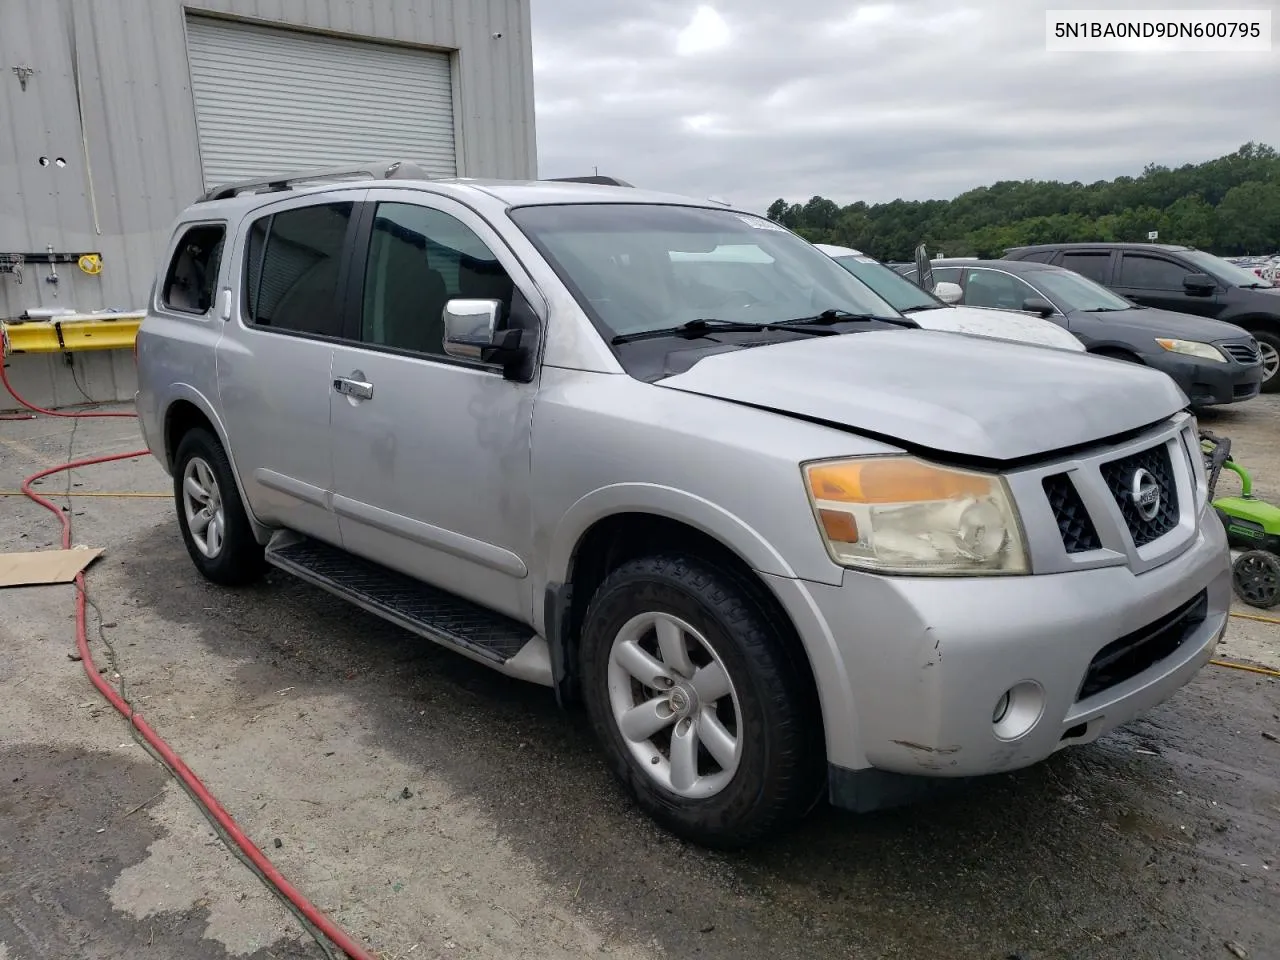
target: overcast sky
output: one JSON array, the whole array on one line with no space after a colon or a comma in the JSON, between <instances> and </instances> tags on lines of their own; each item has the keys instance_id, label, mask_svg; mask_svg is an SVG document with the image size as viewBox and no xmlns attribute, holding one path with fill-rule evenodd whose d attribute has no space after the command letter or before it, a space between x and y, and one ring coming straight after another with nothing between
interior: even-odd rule
<instances>
[{"instance_id":1,"label":"overcast sky","mask_svg":"<svg viewBox=\"0 0 1280 960\"><path fill-rule=\"evenodd\" d=\"M821 0L641 0L534 0L532 9L540 176L589 174L593 167L643 186L700 196L716 195L761 211L777 196L801 203L816 193L839 201L944 198L999 179L1046 178L1089 181L1139 172L1148 161L1175 165L1214 158L1252 139L1280 147L1280 41L1269 54L1051 54L1045 51L1045 8L1100 8L1105 2L1011 0L904 0L871 4ZM1124 1L1124 8L1277 7L1262 0Z\"/></svg>"}]
</instances>

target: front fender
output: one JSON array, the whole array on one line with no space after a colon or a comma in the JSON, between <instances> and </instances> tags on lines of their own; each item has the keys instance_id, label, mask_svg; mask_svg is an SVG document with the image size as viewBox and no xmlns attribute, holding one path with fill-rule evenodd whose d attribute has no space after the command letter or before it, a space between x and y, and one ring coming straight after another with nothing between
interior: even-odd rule
<instances>
[{"instance_id":1,"label":"front fender","mask_svg":"<svg viewBox=\"0 0 1280 960\"><path fill-rule=\"evenodd\" d=\"M566 582L576 547L587 530L596 522L612 515L627 513L648 513L684 523L710 536L737 554L755 570L780 577L795 578L796 574L784 557L756 530L744 520L705 498L665 485L626 482L602 487L582 497L573 504L557 524L552 538L546 569L548 582Z\"/></svg>"}]
</instances>

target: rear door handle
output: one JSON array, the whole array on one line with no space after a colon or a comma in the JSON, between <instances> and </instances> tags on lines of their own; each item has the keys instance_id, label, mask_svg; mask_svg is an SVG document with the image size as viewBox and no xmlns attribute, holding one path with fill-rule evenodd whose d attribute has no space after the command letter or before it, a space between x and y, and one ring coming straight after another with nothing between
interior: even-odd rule
<instances>
[{"instance_id":1,"label":"rear door handle","mask_svg":"<svg viewBox=\"0 0 1280 960\"><path fill-rule=\"evenodd\" d=\"M341 394L358 399L371 399L373 395L373 386L371 382L345 377L338 377L333 380L333 387L335 391Z\"/></svg>"}]
</instances>

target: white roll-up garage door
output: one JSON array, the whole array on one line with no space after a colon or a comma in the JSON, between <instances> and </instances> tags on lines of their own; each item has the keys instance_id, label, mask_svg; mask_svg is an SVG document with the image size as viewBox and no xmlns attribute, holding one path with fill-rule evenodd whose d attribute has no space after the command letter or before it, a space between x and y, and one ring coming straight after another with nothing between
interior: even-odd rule
<instances>
[{"instance_id":1,"label":"white roll-up garage door","mask_svg":"<svg viewBox=\"0 0 1280 960\"><path fill-rule=\"evenodd\" d=\"M317 167L331 167L384 158L407 159L420 163L433 176L456 176L451 63L447 53L335 38L282 29L191 16L187 18L188 52L205 186Z\"/></svg>"}]
</instances>

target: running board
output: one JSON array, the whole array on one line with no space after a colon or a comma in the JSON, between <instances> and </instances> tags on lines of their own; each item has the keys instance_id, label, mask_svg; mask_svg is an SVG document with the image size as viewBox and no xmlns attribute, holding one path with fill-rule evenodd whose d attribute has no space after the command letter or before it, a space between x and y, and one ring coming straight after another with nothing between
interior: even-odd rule
<instances>
[{"instance_id":1,"label":"running board","mask_svg":"<svg viewBox=\"0 0 1280 960\"><path fill-rule=\"evenodd\" d=\"M459 597L345 551L287 531L279 531L268 544L265 555L269 563L405 629L454 650L503 673L546 686L552 686L552 674L548 644L532 628Z\"/></svg>"}]
</instances>

